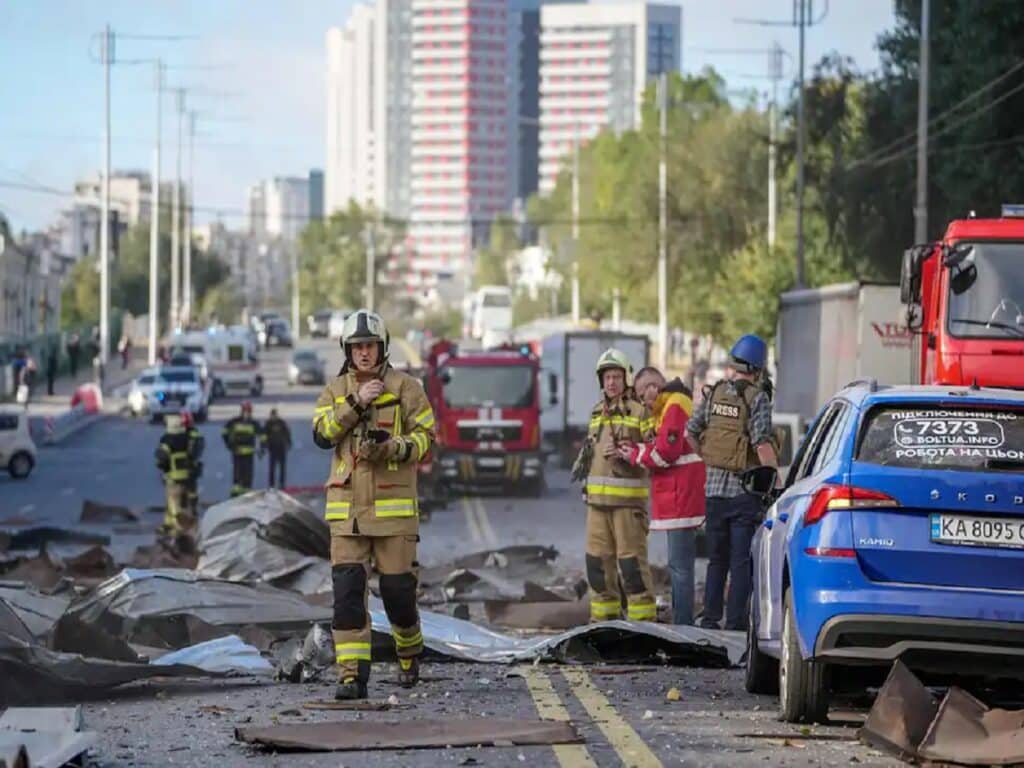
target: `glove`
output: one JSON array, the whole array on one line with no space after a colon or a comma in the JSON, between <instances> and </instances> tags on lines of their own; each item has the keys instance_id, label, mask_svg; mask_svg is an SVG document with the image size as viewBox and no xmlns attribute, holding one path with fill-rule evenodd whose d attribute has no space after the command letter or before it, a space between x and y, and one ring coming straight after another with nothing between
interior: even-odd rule
<instances>
[{"instance_id":1,"label":"glove","mask_svg":"<svg viewBox=\"0 0 1024 768\"><path fill-rule=\"evenodd\" d=\"M409 444L402 438L389 438L383 442L371 442L365 441L360 445L359 454L361 458L375 463L394 460L404 460L409 449Z\"/></svg>"}]
</instances>

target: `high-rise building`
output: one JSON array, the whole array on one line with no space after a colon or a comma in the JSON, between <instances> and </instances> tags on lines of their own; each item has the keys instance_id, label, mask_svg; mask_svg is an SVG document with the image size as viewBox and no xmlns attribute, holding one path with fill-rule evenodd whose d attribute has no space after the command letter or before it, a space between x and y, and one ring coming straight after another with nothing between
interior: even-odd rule
<instances>
[{"instance_id":1,"label":"high-rise building","mask_svg":"<svg viewBox=\"0 0 1024 768\"><path fill-rule=\"evenodd\" d=\"M490 220L509 208L509 100L506 85L508 61L508 0L412 0L413 20L412 193L409 235L414 254L406 289L428 303L451 293L455 275L466 275L473 244L486 236Z\"/></svg>"},{"instance_id":2,"label":"high-rise building","mask_svg":"<svg viewBox=\"0 0 1024 768\"><path fill-rule=\"evenodd\" d=\"M321 220L324 216L324 175L322 171L314 169L310 170L308 178L309 182L309 216L310 220Z\"/></svg>"},{"instance_id":3,"label":"high-rise building","mask_svg":"<svg viewBox=\"0 0 1024 768\"><path fill-rule=\"evenodd\" d=\"M346 208L350 201L404 218L409 210L409 177L411 142L411 83L412 51L411 0L376 0L372 3L355 5L346 26L329 29L327 36L327 160L325 172L325 204L327 213Z\"/></svg>"},{"instance_id":4,"label":"high-rise building","mask_svg":"<svg viewBox=\"0 0 1024 768\"><path fill-rule=\"evenodd\" d=\"M560 167L572 151L574 142L585 142L606 127L619 132L639 126L643 94L648 82L663 72L679 70L681 63L681 7L638 2L578 5L544 4L541 10L540 95L540 192L549 193L554 187Z\"/></svg>"},{"instance_id":5,"label":"high-rise building","mask_svg":"<svg viewBox=\"0 0 1024 768\"><path fill-rule=\"evenodd\" d=\"M271 180L264 181L250 187L248 194L249 214L249 233L256 236L265 235L282 238L286 240L296 240L310 219L310 179L301 177L276 177Z\"/></svg>"}]
</instances>

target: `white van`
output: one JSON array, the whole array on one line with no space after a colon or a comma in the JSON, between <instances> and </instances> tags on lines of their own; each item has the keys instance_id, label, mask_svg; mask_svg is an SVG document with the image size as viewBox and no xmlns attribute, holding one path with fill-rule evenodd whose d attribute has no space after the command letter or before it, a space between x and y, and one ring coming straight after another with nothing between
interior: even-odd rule
<instances>
[{"instance_id":1,"label":"white van","mask_svg":"<svg viewBox=\"0 0 1024 768\"><path fill-rule=\"evenodd\" d=\"M226 328L212 328L206 331L194 331L175 334L171 342L172 354L179 351L204 354L213 380L213 397L232 396L258 396L262 394L264 383L251 333L248 329L241 327Z\"/></svg>"}]
</instances>

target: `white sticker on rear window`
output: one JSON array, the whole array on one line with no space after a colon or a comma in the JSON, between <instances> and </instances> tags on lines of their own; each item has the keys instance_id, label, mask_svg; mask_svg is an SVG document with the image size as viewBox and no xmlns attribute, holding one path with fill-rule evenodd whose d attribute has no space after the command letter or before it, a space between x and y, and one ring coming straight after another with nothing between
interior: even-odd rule
<instances>
[{"instance_id":1,"label":"white sticker on rear window","mask_svg":"<svg viewBox=\"0 0 1024 768\"><path fill-rule=\"evenodd\" d=\"M894 441L901 447L949 446L954 447L999 447L1004 444L1005 438L1002 426L995 420L990 418L916 418L898 421L894 426Z\"/></svg>"}]
</instances>

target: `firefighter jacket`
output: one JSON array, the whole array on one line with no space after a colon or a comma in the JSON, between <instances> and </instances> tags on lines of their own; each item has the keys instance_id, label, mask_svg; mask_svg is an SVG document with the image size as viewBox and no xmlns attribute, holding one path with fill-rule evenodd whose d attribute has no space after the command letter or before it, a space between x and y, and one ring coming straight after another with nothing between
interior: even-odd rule
<instances>
[{"instance_id":1,"label":"firefighter jacket","mask_svg":"<svg viewBox=\"0 0 1024 768\"><path fill-rule=\"evenodd\" d=\"M608 457L604 455L607 447L625 442L633 443L644 442L652 435L653 421L642 404L632 398L622 397L611 401L605 399L593 408L587 438L594 444L593 456L585 487L587 503L592 506L620 508L625 507L644 508L649 495L647 472L643 467L634 466L616 456Z\"/></svg>"},{"instance_id":2,"label":"firefighter jacket","mask_svg":"<svg viewBox=\"0 0 1024 768\"><path fill-rule=\"evenodd\" d=\"M333 450L330 474L326 482L326 518L337 532L336 523L342 523L341 534L375 536L412 535L418 533L417 465L427 455L434 438L435 418L422 385L411 376L386 366L370 376L349 369L328 383L317 401L313 422L314 439L317 444ZM365 408L358 403L357 392L363 382L383 376L384 392Z\"/></svg>"},{"instance_id":3,"label":"firefighter jacket","mask_svg":"<svg viewBox=\"0 0 1024 768\"><path fill-rule=\"evenodd\" d=\"M761 465L755 448L751 443L748 426L754 399L763 391L756 383L740 380L729 382L723 380L705 389L707 424L699 436L700 454L707 465L734 473L738 473Z\"/></svg>"},{"instance_id":4,"label":"firefighter jacket","mask_svg":"<svg viewBox=\"0 0 1024 768\"><path fill-rule=\"evenodd\" d=\"M229 420L223 428L222 435L225 445L232 455L239 456L253 455L263 438L260 426L257 421L239 416Z\"/></svg>"},{"instance_id":5,"label":"firefighter jacket","mask_svg":"<svg viewBox=\"0 0 1024 768\"><path fill-rule=\"evenodd\" d=\"M194 474L197 479L200 476L202 471L202 464L201 460L205 447L205 439L197 427L193 426L187 430L186 434L188 438L188 449L193 462Z\"/></svg>"},{"instance_id":6,"label":"firefighter jacket","mask_svg":"<svg viewBox=\"0 0 1024 768\"><path fill-rule=\"evenodd\" d=\"M264 433L266 440L267 447L270 453L276 456L285 454L291 447L291 437L289 428L286 422L282 419L278 417L271 417L264 423Z\"/></svg>"},{"instance_id":7,"label":"firefighter jacket","mask_svg":"<svg viewBox=\"0 0 1024 768\"><path fill-rule=\"evenodd\" d=\"M194 468L193 456L190 450L190 440L188 434L183 431L168 431L162 435L155 455L157 468L163 473L166 482L184 483L189 480Z\"/></svg>"},{"instance_id":8,"label":"firefighter jacket","mask_svg":"<svg viewBox=\"0 0 1024 768\"><path fill-rule=\"evenodd\" d=\"M659 395L653 407L656 435L654 443L634 445L630 460L632 464L646 467L651 473L651 530L664 530L699 527L705 520L705 487L706 473L704 464L687 440L686 427L694 406L689 391L679 379L673 379Z\"/></svg>"}]
</instances>

